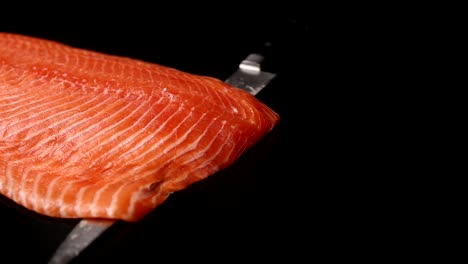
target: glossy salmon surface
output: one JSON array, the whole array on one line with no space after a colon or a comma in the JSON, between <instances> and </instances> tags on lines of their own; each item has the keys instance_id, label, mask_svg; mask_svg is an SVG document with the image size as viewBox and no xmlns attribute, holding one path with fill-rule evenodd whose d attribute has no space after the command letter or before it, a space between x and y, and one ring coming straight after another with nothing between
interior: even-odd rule
<instances>
[{"instance_id":1,"label":"glossy salmon surface","mask_svg":"<svg viewBox=\"0 0 468 264\"><path fill-rule=\"evenodd\" d=\"M280 116L252 95L214 78L192 74L149 62L75 48L55 41L8 33L0 33L0 193L26 208L47 216L65 218L101 218L137 221L166 200L169 195L211 175L234 163L242 154L276 126Z\"/></svg>"}]
</instances>

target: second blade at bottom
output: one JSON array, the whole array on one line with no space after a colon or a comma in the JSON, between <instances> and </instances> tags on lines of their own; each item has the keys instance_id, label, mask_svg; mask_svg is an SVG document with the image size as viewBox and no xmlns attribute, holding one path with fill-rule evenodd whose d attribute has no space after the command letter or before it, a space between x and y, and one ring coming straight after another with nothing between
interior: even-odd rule
<instances>
[{"instance_id":1,"label":"second blade at bottom","mask_svg":"<svg viewBox=\"0 0 468 264\"><path fill-rule=\"evenodd\" d=\"M48 264L63 264L67 263L80 254L83 249L85 248L101 234L111 226L115 221L113 220L104 220L84 219L80 221L68 235L56 251L54 255Z\"/></svg>"}]
</instances>

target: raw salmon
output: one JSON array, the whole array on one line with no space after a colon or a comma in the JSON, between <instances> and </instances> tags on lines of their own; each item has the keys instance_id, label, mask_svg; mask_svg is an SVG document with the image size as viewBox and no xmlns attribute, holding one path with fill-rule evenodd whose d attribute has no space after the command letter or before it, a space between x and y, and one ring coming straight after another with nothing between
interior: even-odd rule
<instances>
[{"instance_id":1,"label":"raw salmon","mask_svg":"<svg viewBox=\"0 0 468 264\"><path fill-rule=\"evenodd\" d=\"M65 218L100 218L136 221L166 200L171 193L180 190L229 166L243 153L275 127L279 120L279 115L252 95L214 78L192 74L168 67L140 60L80 49L54 41L10 33L0 33L0 193L26 208L47 216Z\"/></svg>"}]
</instances>

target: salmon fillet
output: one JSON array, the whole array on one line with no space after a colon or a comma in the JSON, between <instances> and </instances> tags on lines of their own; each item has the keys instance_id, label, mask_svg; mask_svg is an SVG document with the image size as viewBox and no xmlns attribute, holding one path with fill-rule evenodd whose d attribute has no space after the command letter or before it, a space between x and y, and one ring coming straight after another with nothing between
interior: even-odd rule
<instances>
[{"instance_id":1,"label":"salmon fillet","mask_svg":"<svg viewBox=\"0 0 468 264\"><path fill-rule=\"evenodd\" d=\"M10 33L0 33L0 193L26 208L47 216L63 218L101 218L137 221L166 200L168 196L231 165L237 158L276 126L280 116L252 95L214 78L192 74L168 67L139 60L80 49L54 41Z\"/></svg>"}]
</instances>

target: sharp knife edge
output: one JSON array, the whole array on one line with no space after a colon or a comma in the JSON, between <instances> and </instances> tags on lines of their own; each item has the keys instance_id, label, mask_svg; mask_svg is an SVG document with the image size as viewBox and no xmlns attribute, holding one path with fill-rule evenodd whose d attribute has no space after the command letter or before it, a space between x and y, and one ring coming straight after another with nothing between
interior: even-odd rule
<instances>
[{"instance_id":1,"label":"sharp knife edge","mask_svg":"<svg viewBox=\"0 0 468 264\"><path fill-rule=\"evenodd\" d=\"M58 247L48 264L64 264L68 263L76 257L98 237L117 221L115 220L87 219L82 219L72 230ZM255 53L251 53L239 64L239 68L231 76L227 78L225 82L235 87L245 90L255 96L259 92L277 75L273 73L267 72L261 70L261 64L264 58L261 54Z\"/></svg>"}]
</instances>

